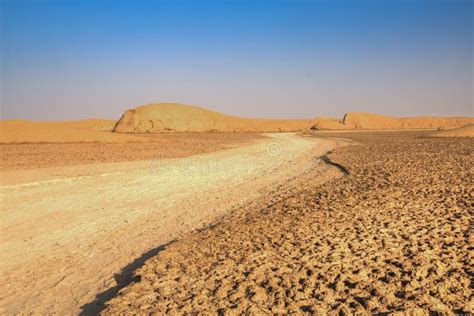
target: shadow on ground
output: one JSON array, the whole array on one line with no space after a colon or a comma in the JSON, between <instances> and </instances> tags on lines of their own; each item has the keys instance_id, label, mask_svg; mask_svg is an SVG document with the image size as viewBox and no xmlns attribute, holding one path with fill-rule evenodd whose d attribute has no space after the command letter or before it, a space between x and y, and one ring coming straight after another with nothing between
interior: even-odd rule
<instances>
[{"instance_id":1,"label":"shadow on ground","mask_svg":"<svg viewBox=\"0 0 474 316\"><path fill-rule=\"evenodd\" d=\"M350 174L349 173L348 169L341 165L332 161L327 155L325 155L319 158L325 163L331 165L335 167L340 171L346 175ZM331 153L330 151L329 153Z\"/></svg>"},{"instance_id":2,"label":"shadow on ground","mask_svg":"<svg viewBox=\"0 0 474 316\"><path fill-rule=\"evenodd\" d=\"M155 248L145 253L123 268L120 273L113 275L117 285L101 293L97 294L94 300L81 306L80 316L98 315L101 311L105 309L107 302L118 294L121 289L133 283L140 281L140 277L133 275L135 271L144 265L145 261L156 255L163 250L169 245L175 241L173 241Z\"/></svg>"}]
</instances>

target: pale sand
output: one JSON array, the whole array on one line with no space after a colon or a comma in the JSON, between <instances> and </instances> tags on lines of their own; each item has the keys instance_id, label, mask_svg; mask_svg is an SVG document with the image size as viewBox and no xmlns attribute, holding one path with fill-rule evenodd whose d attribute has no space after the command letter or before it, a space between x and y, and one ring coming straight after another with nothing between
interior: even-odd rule
<instances>
[{"instance_id":1,"label":"pale sand","mask_svg":"<svg viewBox=\"0 0 474 316\"><path fill-rule=\"evenodd\" d=\"M39 172L35 170L17 171L17 181L5 183L1 188L1 223L2 237L0 246L2 285L1 313L78 313L83 305L92 302L98 293L103 293L99 298L110 298L118 290L117 283L125 282L120 277L120 270L128 265L126 272L157 252L160 246L216 221L220 217L254 201L288 183L291 179L316 168L324 173L329 167L314 158L336 147L336 141L304 138L291 134L272 134L255 144L204 155L175 160L159 160L85 165L78 169L73 167L49 168ZM86 311L97 311L101 306L94 303L84 307Z\"/></svg>"}]
</instances>

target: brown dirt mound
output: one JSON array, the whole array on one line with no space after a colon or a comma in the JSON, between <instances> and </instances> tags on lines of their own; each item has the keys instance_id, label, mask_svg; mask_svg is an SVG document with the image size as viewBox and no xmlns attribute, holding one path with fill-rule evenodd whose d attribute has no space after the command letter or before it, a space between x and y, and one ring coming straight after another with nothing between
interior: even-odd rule
<instances>
[{"instance_id":1,"label":"brown dirt mound","mask_svg":"<svg viewBox=\"0 0 474 316\"><path fill-rule=\"evenodd\" d=\"M157 104L151 104L142 106L126 111L114 128L114 132L127 133L160 132L174 131L175 132L280 132L301 131L309 129L316 122L313 120L287 120L253 119L231 116L193 106L173 103L161 103Z\"/></svg>"},{"instance_id":2,"label":"brown dirt mound","mask_svg":"<svg viewBox=\"0 0 474 316\"><path fill-rule=\"evenodd\" d=\"M397 118L369 113L357 112L345 113L344 119L339 121L332 119L327 119L321 118L316 120L316 124L311 128L317 130L352 130L356 129L377 130L419 129L451 128L474 123L474 118L462 117L419 117Z\"/></svg>"},{"instance_id":3,"label":"brown dirt mound","mask_svg":"<svg viewBox=\"0 0 474 316\"><path fill-rule=\"evenodd\" d=\"M142 137L133 136L127 135L118 135L111 132L114 126L115 122L111 120L90 119L90 120L55 122L38 122L23 120L16 120L0 121L0 143L40 143L44 142L51 143L80 142L119 142L136 141L134 142L147 141Z\"/></svg>"},{"instance_id":4,"label":"brown dirt mound","mask_svg":"<svg viewBox=\"0 0 474 316\"><path fill-rule=\"evenodd\" d=\"M452 129L445 130L441 129L429 136L440 137L474 137L474 124L469 124L471 125L468 125Z\"/></svg>"}]
</instances>

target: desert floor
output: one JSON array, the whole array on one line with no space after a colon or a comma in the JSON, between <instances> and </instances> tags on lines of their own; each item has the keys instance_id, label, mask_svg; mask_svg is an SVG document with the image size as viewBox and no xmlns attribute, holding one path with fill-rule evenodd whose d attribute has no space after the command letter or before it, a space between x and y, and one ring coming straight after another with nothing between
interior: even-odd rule
<instances>
[{"instance_id":1,"label":"desert floor","mask_svg":"<svg viewBox=\"0 0 474 316\"><path fill-rule=\"evenodd\" d=\"M233 211L216 224L165 246L136 272L134 282L119 291L119 295L107 302L103 314L138 313L209 312L221 314L320 313L333 312L338 314L404 311L413 314L432 312L474 313L474 306L471 296L470 279L473 275L471 226L474 192L473 188L474 138L428 138L423 132L360 133L322 133L314 136L322 152L328 149L324 142L341 138L351 139L352 145L337 148L322 160L335 165L322 173L319 164L311 165L304 173ZM253 185L242 193L243 185L236 194L244 195L253 190ZM299 139L301 145L310 143ZM313 160L319 156L315 151Z\"/></svg>"},{"instance_id":2,"label":"desert floor","mask_svg":"<svg viewBox=\"0 0 474 316\"><path fill-rule=\"evenodd\" d=\"M118 142L75 142L53 143L0 143L0 171L31 169L68 166L96 163L180 158L192 155L212 152L244 145L265 136L253 133L163 133L159 134L141 134L137 136L132 136L120 134L116 137L128 137L136 141Z\"/></svg>"},{"instance_id":3,"label":"desert floor","mask_svg":"<svg viewBox=\"0 0 474 316\"><path fill-rule=\"evenodd\" d=\"M314 183L320 183L342 175L342 171L318 158L345 142L340 140L304 137L293 134L269 134L264 136L245 134L170 134L155 143L137 144L70 143L62 144L28 144L0 145L2 155L0 220L2 235L0 242L1 260L1 313L74 314L78 313L91 314L102 310L107 302L122 288L136 280L130 273L176 240L192 240L201 234L192 233L213 224L224 225L229 221L220 219L254 209L258 215L264 201L270 204L279 202L283 194L298 188L292 184L309 172L313 175L317 173ZM206 249L209 245L194 244L199 248Z\"/></svg>"}]
</instances>

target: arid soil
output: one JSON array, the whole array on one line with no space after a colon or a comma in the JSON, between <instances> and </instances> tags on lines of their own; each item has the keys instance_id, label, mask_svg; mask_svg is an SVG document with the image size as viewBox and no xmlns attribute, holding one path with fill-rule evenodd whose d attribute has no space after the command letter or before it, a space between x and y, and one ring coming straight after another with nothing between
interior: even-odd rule
<instances>
[{"instance_id":1,"label":"arid soil","mask_svg":"<svg viewBox=\"0 0 474 316\"><path fill-rule=\"evenodd\" d=\"M470 287L473 274L471 224L474 192L473 188L474 138L428 138L426 133L332 133L315 135L326 138L350 138L355 144L334 150L324 161L334 164L331 172L345 174L321 184L321 173L315 167L257 202L243 207L229 215L217 224L174 243L147 261L136 273L136 282L121 290L118 296L108 302L103 314L110 315L132 313L216 313L221 314L322 313L332 312L340 314L402 312L413 313L441 312L474 313L474 308Z\"/></svg>"},{"instance_id":2,"label":"arid soil","mask_svg":"<svg viewBox=\"0 0 474 316\"><path fill-rule=\"evenodd\" d=\"M317 182L340 174L317 158L336 147L339 141L319 139L280 133L265 136L248 143L249 139L244 136L245 144L235 148L176 159L156 159L140 161L111 162L35 169L2 171L0 190L0 228L2 232L0 247L2 258L0 262L0 314L51 314L66 315L82 313L89 315L102 310L104 302L116 295L117 291L130 282L130 274L148 258L159 252L163 246L216 222L223 216L279 191L296 178L317 167L320 173ZM181 143L192 147L207 137L224 137L219 143L225 147L237 144L224 134L213 136L195 135L195 142Z\"/></svg>"},{"instance_id":3,"label":"arid soil","mask_svg":"<svg viewBox=\"0 0 474 316\"><path fill-rule=\"evenodd\" d=\"M172 134L162 134L140 135L147 142L117 142L113 143L95 142L57 143L36 143L0 144L0 171L30 169L67 166L96 163L128 161L158 159L181 158L197 154L202 154L243 145L265 137L259 134L248 133L174 133Z\"/></svg>"}]
</instances>

